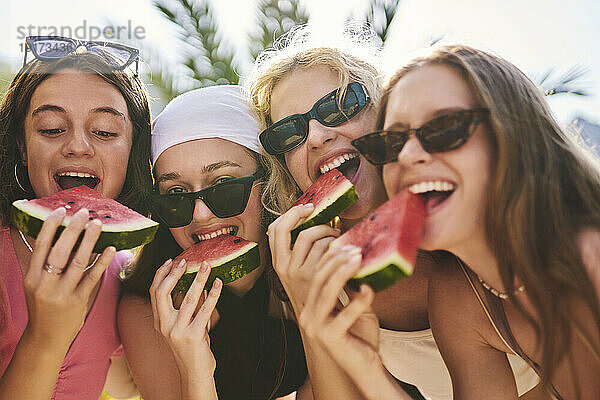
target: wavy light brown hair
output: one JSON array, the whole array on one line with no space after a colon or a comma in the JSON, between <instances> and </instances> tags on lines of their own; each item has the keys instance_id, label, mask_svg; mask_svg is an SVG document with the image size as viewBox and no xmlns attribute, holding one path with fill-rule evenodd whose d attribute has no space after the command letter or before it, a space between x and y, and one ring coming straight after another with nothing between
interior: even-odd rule
<instances>
[{"instance_id":1,"label":"wavy light brown hair","mask_svg":"<svg viewBox=\"0 0 600 400\"><path fill-rule=\"evenodd\" d=\"M600 229L600 165L577 145L574 140L566 135L556 122L540 89L517 68L506 60L467 46L444 46L423 57L417 58L396 72L390 79L383 93L377 119L378 130L383 128L387 102L391 92L400 79L410 72L426 65L446 65L460 72L481 107L488 108L493 150L497 164L493 170L486 208L486 230L489 243L498 261L501 276L510 298L535 328L542 353L542 383L548 386L556 365L568 352L572 329L583 334L593 352L600 358L600 349L591 338L598 338L600 328L592 333L575 320L567 298L581 299L596 322L596 326L600 327L600 311L597 294L583 263L576 238L586 228ZM527 314L514 293L515 276L522 282L539 316L539 321Z\"/></svg>"},{"instance_id":2,"label":"wavy light brown hair","mask_svg":"<svg viewBox=\"0 0 600 400\"><path fill-rule=\"evenodd\" d=\"M374 33L368 26L360 25L355 26L349 25L346 30L344 40L339 43L340 47L333 47L317 45L312 41L311 35L306 26L295 27L280 39L272 49L266 50L258 56L253 70L247 80L245 85L251 104L258 116L263 129L271 124L271 97L274 89L279 82L297 70L323 66L330 69L338 75L340 88L345 88L350 82L359 82L364 86L371 100L370 107L374 107L378 102L382 84L381 75L374 62L377 56L377 50L371 43ZM283 156L273 156L262 152L261 156L269 174L262 200L265 208L275 215L280 215L289 209L302 193L286 167Z\"/></svg>"},{"instance_id":3,"label":"wavy light brown hair","mask_svg":"<svg viewBox=\"0 0 600 400\"><path fill-rule=\"evenodd\" d=\"M9 225L9 212L12 202L18 199L35 197L27 176L20 148L25 142L24 123L33 93L41 83L53 74L61 70L71 69L95 75L117 88L125 100L132 123L132 145L129 156L125 181L122 190L116 200L145 215L148 215L147 195L152 185L150 167L150 116L148 92L141 80L130 72L114 70L102 57L90 52L80 54L73 54L55 61L42 61L35 59L19 71L13 80L0 106L0 224ZM19 180L25 191L20 188L15 178L15 164L18 168Z\"/></svg>"}]
</instances>

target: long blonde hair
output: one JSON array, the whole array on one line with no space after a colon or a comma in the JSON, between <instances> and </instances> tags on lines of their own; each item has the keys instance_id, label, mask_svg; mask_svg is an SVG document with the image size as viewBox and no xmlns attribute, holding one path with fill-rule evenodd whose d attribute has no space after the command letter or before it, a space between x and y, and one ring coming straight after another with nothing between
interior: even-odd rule
<instances>
[{"instance_id":1,"label":"long blonde hair","mask_svg":"<svg viewBox=\"0 0 600 400\"><path fill-rule=\"evenodd\" d=\"M344 88L351 82L359 82L364 86L372 101L372 107L377 104L382 83L380 71L374 66L379 50L372 45L374 33L370 27L363 25L352 25L347 27L345 40L336 44L336 46L316 45L311 40L307 26L296 27L281 38L273 47L260 54L250 75L245 84L251 103L259 118L263 129L273 122L270 118L272 93L276 85L283 79L296 70L324 66L335 72L339 78L339 87ZM263 163L267 166L269 179L265 182L266 187L263 193L263 206L274 214L279 215L287 211L302 193L285 165L284 158L263 153L261 155Z\"/></svg>"},{"instance_id":2,"label":"long blonde hair","mask_svg":"<svg viewBox=\"0 0 600 400\"><path fill-rule=\"evenodd\" d=\"M600 327L600 309L594 287L583 263L576 239L577 235L586 228L600 229L600 168L598 161L588 156L557 124L539 88L516 67L507 61L479 50L464 46L444 46L423 57L414 60L400 69L392 76L383 93L377 119L378 128L383 126L388 98L396 83L409 72L426 65L446 65L457 70L471 89L479 106L488 108L494 156L497 162L493 171L486 208L486 230L489 242L498 261L500 274L511 300L535 327L541 350L542 381L546 386L550 381L555 367L568 351L572 328L584 335L593 352L600 356L600 351L590 338L600 334L600 328L595 332L589 332L572 319L572 312L566 299L575 297L582 300L593 316L596 326ZM523 283L539 317L539 321L527 314L514 293L515 276Z\"/></svg>"}]
</instances>

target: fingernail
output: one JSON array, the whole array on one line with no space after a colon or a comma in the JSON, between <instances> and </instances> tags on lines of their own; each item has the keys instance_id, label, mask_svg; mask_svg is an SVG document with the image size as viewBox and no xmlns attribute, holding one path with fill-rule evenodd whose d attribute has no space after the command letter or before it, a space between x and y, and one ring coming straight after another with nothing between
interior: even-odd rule
<instances>
[{"instance_id":1,"label":"fingernail","mask_svg":"<svg viewBox=\"0 0 600 400\"><path fill-rule=\"evenodd\" d=\"M60 207L52 211L57 215L62 216L66 215L66 209L64 207Z\"/></svg>"},{"instance_id":2,"label":"fingernail","mask_svg":"<svg viewBox=\"0 0 600 400\"><path fill-rule=\"evenodd\" d=\"M165 260L164 266L166 267L171 265L172 264L172 260L170 257L166 262Z\"/></svg>"},{"instance_id":3,"label":"fingernail","mask_svg":"<svg viewBox=\"0 0 600 400\"><path fill-rule=\"evenodd\" d=\"M201 266L201 272L205 272L209 269L209 265L208 262L204 261Z\"/></svg>"},{"instance_id":4,"label":"fingernail","mask_svg":"<svg viewBox=\"0 0 600 400\"><path fill-rule=\"evenodd\" d=\"M182 259L177 266L177 268L183 268L185 266L186 260L184 259Z\"/></svg>"},{"instance_id":5,"label":"fingernail","mask_svg":"<svg viewBox=\"0 0 600 400\"><path fill-rule=\"evenodd\" d=\"M218 288L222 286L222 281L218 278L216 278L214 282L213 287Z\"/></svg>"},{"instance_id":6,"label":"fingernail","mask_svg":"<svg viewBox=\"0 0 600 400\"><path fill-rule=\"evenodd\" d=\"M95 225L100 226L102 225L101 221L97 219L94 219L85 224L85 229L87 229L88 228L90 224L91 224Z\"/></svg>"},{"instance_id":7,"label":"fingernail","mask_svg":"<svg viewBox=\"0 0 600 400\"><path fill-rule=\"evenodd\" d=\"M307 208L311 208L314 207L313 203L307 203L303 205L303 206Z\"/></svg>"},{"instance_id":8,"label":"fingernail","mask_svg":"<svg viewBox=\"0 0 600 400\"><path fill-rule=\"evenodd\" d=\"M77 211L75 215L77 215L75 216L85 215L89 214L87 209L85 208L81 208L81 209Z\"/></svg>"}]
</instances>

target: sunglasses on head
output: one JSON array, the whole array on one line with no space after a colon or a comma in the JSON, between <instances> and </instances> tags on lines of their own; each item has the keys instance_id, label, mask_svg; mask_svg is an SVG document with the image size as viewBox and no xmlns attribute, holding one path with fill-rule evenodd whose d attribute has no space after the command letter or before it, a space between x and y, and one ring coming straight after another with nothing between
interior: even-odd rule
<instances>
[{"instance_id":1,"label":"sunglasses on head","mask_svg":"<svg viewBox=\"0 0 600 400\"><path fill-rule=\"evenodd\" d=\"M375 131L352 141L352 145L370 162L375 165L381 165L395 161L411 135L415 135L424 150L430 153L450 151L458 148L465 144L475 128L488 115L489 110L485 108L456 111L434 118L419 128L409 129L404 131L386 130Z\"/></svg>"},{"instance_id":2,"label":"sunglasses on head","mask_svg":"<svg viewBox=\"0 0 600 400\"><path fill-rule=\"evenodd\" d=\"M196 199L202 200L212 213L219 218L226 218L235 216L243 213L247 205L252 187L254 182L262 176L262 169L260 169L252 175L240 178L233 179L210 186L197 192L187 193L182 193L162 194L154 193L152 198L153 206L153 212L157 218L171 228L181 227L187 225L192 222Z\"/></svg>"},{"instance_id":3,"label":"sunglasses on head","mask_svg":"<svg viewBox=\"0 0 600 400\"><path fill-rule=\"evenodd\" d=\"M318 100L309 112L302 114L294 114L272 124L259 134L259 139L266 152L273 155L279 155L290 151L304 143L308 136L309 120L315 119L324 126L331 127L338 126L346 122L362 110L369 101L369 97L364 86L357 82L352 82L347 87L344 95L340 98L340 89L335 90Z\"/></svg>"},{"instance_id":4,"label":"sunglasses on head","mask_svg":"<svg viewBox=\"0 0 600 400\"><path fill-rule=\"evenodd\" d=\"M123 70L134 62L136 66L135 71L136 77L138 73L138 64L139 50L135 48L117 43L98 41L87 41L57 36L32 36L26 38L26 42L23 68L27 63L27 54L29 50L36 59L43 61L50 61L63 58L73 54L79 54L86 51L93 53L100 56L115 70Z\"/></svg>"}]
</instances>

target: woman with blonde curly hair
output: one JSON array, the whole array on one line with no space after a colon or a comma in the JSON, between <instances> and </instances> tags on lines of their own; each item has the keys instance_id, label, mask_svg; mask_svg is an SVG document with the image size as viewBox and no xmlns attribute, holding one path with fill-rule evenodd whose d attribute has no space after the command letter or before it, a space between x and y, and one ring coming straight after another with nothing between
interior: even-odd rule
<instances>
[{"instance_id":1,"label":"woman with blonde curly hair","mask_svg":"<svg viewBox=\"0 0 600 400\"><path fill-rule=\"evenodd\" d=\"M317 277L333 278L336 274L318 273L333 262L330 256L324 256L331 241L370 213L387 199L379 166L371 165L350 143L374 128L381 87L381 75L374 62L365 56L366 43L355 43L345 46L321 46L310 42L304 29L292 33L292 38L284 49L267 51L261 55L247 84L250 97L265 127L259 137L267 156L275 166L268 184L272 189L263 200L267 207L283 215L269 227L269 238L274 267L282 282L299 322L307 356L309 373L315 394L323 394L323 398L331 398L320 365L329 365L346 383L348 392L365 394L364 388L355 383L348 383L348 375L339 369L346 369L328 352L329 342L339 339L330 335L324 342L320 334L327 335L331 330L311 330L311 318L302 317L311 286ZM360 324L352 332L373 349L380 352L383 360L376 372L395 388L399 380L412 384L426 397L436 399L451 399L451 381L435 342L429 325L427 292L430 272L439 267L436 260L426 253L420 253L413 276L375 295L372 304L372 313L362 315ZM302 232L292 247L290 240L290 230L311 213L313 207L289 207L319 176L332 168L337 168L354 184L360 200L341 214L341 230L324 225L313 227ZM516 360L514 366L521 391L526 391L536 384L535 374L525 365ZM339 255L341 262L353 266L359 255L356 250ZM416 396L414 387L405 384L401 397ZM345 363L360 364L348 358ZM357 30L364 40L364 30ZM338 282L343 288L345 281Z\"/></svg>"}]
</instances>

